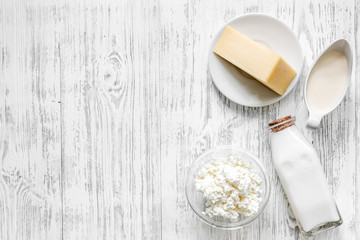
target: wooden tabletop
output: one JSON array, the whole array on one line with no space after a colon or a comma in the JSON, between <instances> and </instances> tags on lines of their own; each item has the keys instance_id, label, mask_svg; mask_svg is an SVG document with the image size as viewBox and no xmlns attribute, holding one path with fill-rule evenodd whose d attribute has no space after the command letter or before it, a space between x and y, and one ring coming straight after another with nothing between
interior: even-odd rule
<instances>
[{"instance_id":1,"label":"wooden tabletop","mask_svg":"<svg viewBox=\"0 0 360 240\"><path fill-rule=\"evenodd\" d=\"M322 165L344 221L343 226L319 235L313 239L360 239L360 165L358 161L360 150L360 94L359 70L360 18L360 1L285 0L265 1L152 0L148 1L42 1L0 0L0 157L0 239L186 239L299 239L299 232L291 227L288 220L287 203L272 162L266 123L290 114L297 116L296 124L312 143L321 158ZM254 108L244 107L231 102L215 88L207 67L208 49L211 41L218 29L235 16L254 12L260 12L276 17L288 25L299 39L305 58L299 82L290 94L279 102L266 107ZM197 218L187 203L184 188L188 167L204 151L223 144L235 144L247 149L259 157L270 177L272 190L267 208L257 220L241 230L228 231L211 228ZM324 118L320 130L305 129L307 111L303 97L304 81L311 64L327 45L340 37L350 41L355 60L350 87L343 102L330 114Z\"/></svg>"}]
</instances>

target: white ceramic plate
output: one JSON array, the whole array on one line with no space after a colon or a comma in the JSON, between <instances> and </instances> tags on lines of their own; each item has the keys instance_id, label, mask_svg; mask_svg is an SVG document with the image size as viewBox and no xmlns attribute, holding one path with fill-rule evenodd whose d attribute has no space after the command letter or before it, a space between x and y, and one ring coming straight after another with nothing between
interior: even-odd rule
<instances>
[{"instance_id":1,"label":"white ceramic plate","mask_svg":"<svg viewBox=\"0 0 360 240\"><path fill-rule=\"evenodd\" d=\"M218 89L229 99L238 104L251 107L257 107L269 105L278 101L286 96L295 86L299 79L303 63L303 56L301 48L296 36L293 33L284 23L272 17L261 14L246 14L238 17L230 21L221 28L213 40L209 52L209 70L213 80ZM226 26L230 26L236 30L280 55L297 73L285 93L281 96L277 94L256 80L250 77L239 69L222 58L213 53L213 49Z\"/></svg>"}]
</instances>

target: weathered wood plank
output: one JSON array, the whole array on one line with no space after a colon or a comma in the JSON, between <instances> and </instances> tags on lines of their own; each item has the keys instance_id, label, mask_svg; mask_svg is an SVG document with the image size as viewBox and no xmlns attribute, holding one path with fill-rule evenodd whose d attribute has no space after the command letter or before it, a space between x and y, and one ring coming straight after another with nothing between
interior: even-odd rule
<instances>
[{"instance_id":1,"label":"weathered wood plank","mask_svg":"<svg viewBox=\"0 0 360 240\"><path fill-rule=\"evenodd\" d=\"M86 4L72 5L66 13L67 18L64 22L65 28L72 30L63 34L68 42L63 44L62 53L64 61L64 74L62 80L63 113L64 194L64 239L85 239L94 237L100 239L161 239L161 222L160 143L158 111L159 107L158 89L159 73L159 63L156 51L159 36L156 6L151 3L132 2L128 1L115 4Z\"/></svg>"},{"instance_id":2,"label":"weathered wood plank","mask_svg":"<svg viewBox=\"0 0 360 240\"><path fill-rule=\"evenodd\" d=\"M353 212L353 218L349 220L349 224L353 238L359 238L360 234L360 230L358 226L360 225L360 175L359 177L360 169L359 159L360 147L360 128L359 130L360 122L360 97L359 93L360 85L360 63L359 59L360 55L360 23L359 25L360 17L359 13L360 7L360 2L355 0L353 16L354 14L354 31L353 35L354 37L353 48L354 66L352 80L352 84L351 88L354 94L352 99L355 103L355 108L353 114L355 115L355 119L351 121L356 125L352 132L348 133L353 136L353 140L355 143L355 150L353 153L351 161L354 161L352 179L353 191L349 197L353 199L353 204L350 208Z\"/></svg>"},{"instance_id":3,"label":"weathered wood plank","mask_svg":"<svg viewBox=\"0 0 360 240\"><path fill-rule=\"evenodd\" d=\"M0 61L0 153L1 157L0 166L0 239L61 239L61 160L60 113L59 58L57 33L56 29L59 19L53 15L53 9L48 6L42 6L20 1L0 1L0 24L1 28L0 43L1 54Z\"/></svg>"}]
</instances>

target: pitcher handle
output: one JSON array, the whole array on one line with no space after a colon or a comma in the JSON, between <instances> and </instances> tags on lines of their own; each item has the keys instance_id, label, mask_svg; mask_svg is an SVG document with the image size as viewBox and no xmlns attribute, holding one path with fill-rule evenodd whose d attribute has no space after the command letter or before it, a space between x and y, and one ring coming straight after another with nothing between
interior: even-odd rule
<instances>
[{"instance_id":1,"label":"pitcher handle","mask_svg":"<svg viewBox=\"0 0 360 240\"><path fill-rule=\"evenodd\" d=\"M321 120L323 116L318 114L310 113L309 112L309 116L308 119L306 123L306 126L312 128L318 128L320 126Z\"/></svg>"}]
</instances>

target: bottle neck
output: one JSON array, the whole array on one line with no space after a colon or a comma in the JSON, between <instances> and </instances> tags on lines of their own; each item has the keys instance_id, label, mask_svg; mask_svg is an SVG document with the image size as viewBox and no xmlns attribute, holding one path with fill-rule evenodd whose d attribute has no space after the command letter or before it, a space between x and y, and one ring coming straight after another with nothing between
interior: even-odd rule
<instances>
[{"instance_id":1,"label":"bottle neck","mask_svg":"<svg viewBox=\"0 0 360 240\"><path fill-rule=\"evenodd\" d=\"M268 126L269 130L274 133L280 132L281 131L294 125L295 125L295 123L296 117L291 115L281 118L269 123Z\"/></svg>"}]
</instances>

